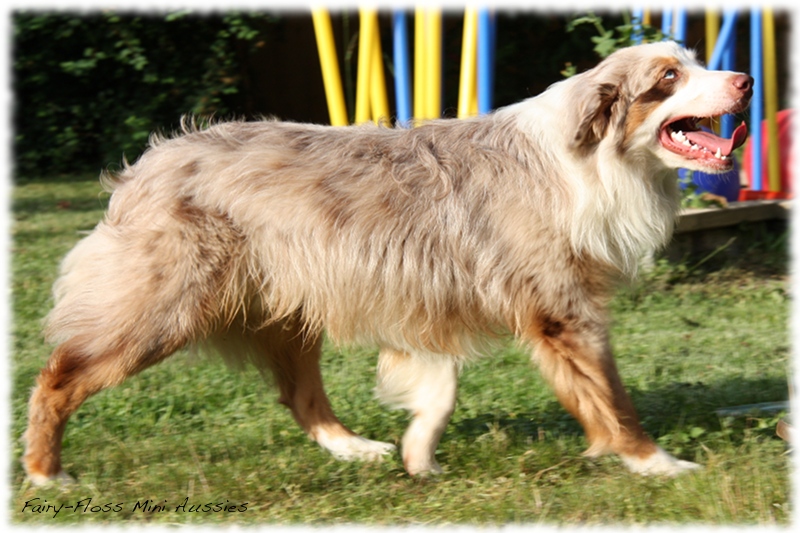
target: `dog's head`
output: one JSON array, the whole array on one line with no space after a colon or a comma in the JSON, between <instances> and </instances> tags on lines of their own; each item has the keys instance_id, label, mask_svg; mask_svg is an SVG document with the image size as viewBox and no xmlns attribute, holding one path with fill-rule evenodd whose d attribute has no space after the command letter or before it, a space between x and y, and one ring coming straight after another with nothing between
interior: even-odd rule
<instances>
[{"instance_id":1,"label":"dog's head","mask_svg":"<svg viewBox=\"0 0 800 533\"><path fill-rule=\"evenodd\" d=\"M693 53L672 42L661 42L623 49L612 54L595 68L568 80L578 105L575 109L577 126L571 147L584 154L595 150L600 143L608 143L618 152L635 158L651 153L669 168L686 168L709 172L724 172L732 167L731 152L743 144L748 134L744 125L737 128L731 139L724 139L701 129L699 124L702 119L741 112L746 108L752 95L753 79L746 74L705 70L697 61Z\"/></svg>"}]
</instances>

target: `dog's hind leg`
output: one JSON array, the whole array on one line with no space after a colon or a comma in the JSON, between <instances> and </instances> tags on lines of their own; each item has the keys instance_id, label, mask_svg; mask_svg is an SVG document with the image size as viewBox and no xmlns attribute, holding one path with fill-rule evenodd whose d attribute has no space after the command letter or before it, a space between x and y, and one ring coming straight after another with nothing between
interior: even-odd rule
<instances>
[{"instance_id":1,"label":"dog's hind leg","mask_svg":"<svg viewBox=\"0 0 800 533\"><path fill-rule=\"evenodd\" d=\"M616 453L632 471L644 474L672 475L699 467L694 463L676 459L659 448L645 433L640 424L632 402L624 388L613 359L605 328L602 324L549 320L545 320L537 335L535 346L535 355L543 374L553 386L557 396L564 407L582 423L591 447L584 453L588 456L597 456L607 453Z\"/></svg>"},{"instance_id":2,"label":"dog's hind leg","mask_svg":"<svg viewBox=\"0 0 800 533\"><path fill-rule=\"evenodd\" d=\"M70 477L62 470L61 459L62 439L68 419L88 397L104 389L121 383L128 377L156 363L171 354L178 347L157 341L147 347L130 344L121 344L111 347L103 354L91 354L77 338L58 345L38 377L29 402L29 421L24 437L27 447L22 461L27 474L34 484L41 485L54 480L68 481Z\"/></svg>"},{"instance_id":3,"label":"dog's hind leg","mask_svg":"<svg viewBox=\"0 0 800 533\"><path fill-rule=\"evenodd\" d=\"M322 335L309 333L293 320L264 328L257 333L256 345L262 360L255 363L260 367L266 366L274 376L280 391L279 402L288 407L297 422L309 437L337 458L344 460L378 460L395 450L394 445L364 438L356 434L344 425L335 415L325 392L319 363L321 356Z\"/></svg>"},{"instance_id":4,"label":"dog's hind leg","mask_svg":"<svg viewBox=\"0 0 800 533\"><path fill-rule=\"evenodd\" d=\"M61 441L69 417L91 395L122 382L127 378L164 359L188 343L204 338L218 327L225 304L221 299L225 289L237 275L235 258L240 254L241 238L223 217L209 215L182 202L171 211L156 211L149 220L121 224L103 222L71 251L62 264L61 275L55 286L56 304L48 318L48 338L58 344L39 376L29 402L29 424L24 436L26 443L23 464L31 480L38 484L64 477L61 462Z\"/></svg>"},{"instance_id":5,"label":"dog's hind leg","mask_svg":"<svg viewBox=\"0 0 800 533\"><path fill-rule=\"evenodd\" d=\"M424 475L432 473L440 473L441 469L435 458L435 450L455 407L457 387L458 369L455 360L449 356L413 355L389 349L383 349L379 357L377 396L387 404L406 409L412 413L412 420L402 439L402 457L405 468L412 475Z\"/></svg>"}]
</instances>

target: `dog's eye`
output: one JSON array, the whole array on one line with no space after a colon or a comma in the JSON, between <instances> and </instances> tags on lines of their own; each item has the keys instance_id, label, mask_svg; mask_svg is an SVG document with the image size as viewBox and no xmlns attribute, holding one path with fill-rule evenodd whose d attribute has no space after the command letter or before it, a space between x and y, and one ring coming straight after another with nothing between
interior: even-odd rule
<instances>
[{"instance_id":1,"label":"dog's eye","mask_svg":"<svg viewBox=\"0 0 800 533\"><path fill-rule=\"evenodd\" d=\"M669 69L664 73L663 78L669 80L675 79L679 76L677 71L673 69Z\"/></svg>"}]
</instances>

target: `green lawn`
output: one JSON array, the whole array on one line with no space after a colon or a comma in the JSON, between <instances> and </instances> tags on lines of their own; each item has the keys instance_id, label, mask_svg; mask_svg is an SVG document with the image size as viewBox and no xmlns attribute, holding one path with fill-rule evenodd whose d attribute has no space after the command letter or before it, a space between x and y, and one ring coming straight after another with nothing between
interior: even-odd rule
<instances>
[{"instance_id":1,"label":"green lawn","mask_svg":"<svg viewBox=\"0 0 800 533\"><path fill-rule=\"evenodd\" d=\"M456 411L439 447L438 458L446 473L430 481L409 478L397 456L378 464L338 462L307 440L272 390L252 372L234 373L219 362L180 354L120 386L90 399L71 419L64 442L64 467L80 481L69 489L35 489L25 482L20 463L28 393L50 350L41 341L40 324L50 305L50 289L60 257L100 219L108 199L94 178L81 181L28 181L13 188L12 321L13 378L11 432L11 520L32 525L103 523L226 524L328 524L353 522L372 525L459 524L636 524L790 524L790 460L785 443L774 435L778 417L719 418L716 408L786 399L789 359L787 258L781 241L755 247L733 263L705 272L661 263L615 299L613 339L620 370L647 430L670 452L706 465L703 471L675 479L644 478L629 474L616 458L587 459L580 456L586 444L579 426L564 412L529 361L528 355L512 343L463 371ZM384 408L372 398L376 352L328 347L324 370L327 388L335 409L346 424L368 438L399 442L407 416ZM163 505L164 511L141 510L142 506ZM39 513L42 504L64 508Z\"/></svg>"}]
</instances>

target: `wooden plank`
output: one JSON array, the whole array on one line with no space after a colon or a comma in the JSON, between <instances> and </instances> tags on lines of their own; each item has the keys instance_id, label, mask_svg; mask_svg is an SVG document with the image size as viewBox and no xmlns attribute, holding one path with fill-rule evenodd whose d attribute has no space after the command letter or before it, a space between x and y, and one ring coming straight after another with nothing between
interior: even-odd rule
<instances>
[{"instance_id":1,"label":"wooden plank","mask_svg":"<svg viewBox=\"0 0 800 533\"><path fill-rule=\"evenodd\" d=\"M689 209L682 210L675 233L691 232L736 225L745 222L755 222L776 219L788 219L790 215L791 201L785 200L766 200L762 201L748 201L731 203L725 208Z\"/></svg>"}]
</instances>

